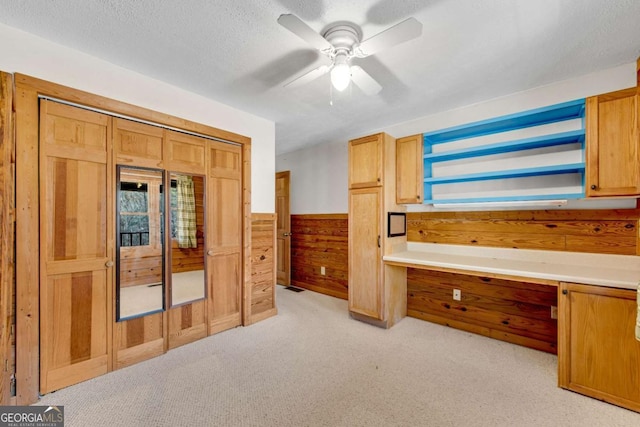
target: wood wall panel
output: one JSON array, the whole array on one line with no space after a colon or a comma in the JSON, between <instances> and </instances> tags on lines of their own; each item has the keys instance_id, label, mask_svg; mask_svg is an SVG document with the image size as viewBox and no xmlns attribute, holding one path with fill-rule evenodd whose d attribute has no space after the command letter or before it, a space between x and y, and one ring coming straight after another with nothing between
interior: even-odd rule
<instances>
[{"instance_id":1,"label":"wood wall panel","mask_svg":"<svg viewBox=\"0 0 640 427\"><path fill-rule=\"evenodd\" d=\"M575 210L462 212L437 212L407 213L408 241L417 242L532 249L636 255L637 251L639 209L627 210Z\"/></svg>"},{"instance_id":2,"label":"wood wall panel","mask_svg":"<svg viewBox=\"0 0 640 427\"><path fill-rule=\"evenodd\" d=\"M252 214L251 268L252 278L251 285L249 323L254 323L277 314L275 297L276 269L275 243L276 239L276 214L259 214Z\"/></svg>"},{"instance_id":3,"label":"wood wall panel","mask_svg":"<svg viewBox=\"0 0 640 427\"><path fill-rule=\"evenodd\" d=\"M291 215L291 285L302 288L344 299L348 299L348 214L321 214L317 215ZM321 275L321 266L325 266L325 276Z\"/></svg>"},{"instance_id":4,"label":"wood wall panel","mask_svg":"<svg viewBox=\"0 0 640 427\"><path fill-rule=\"evenodd\" d=\"M0 406L5 406L11 404L11 376L15 371L15 346L12 333L15 323L15 252L14 248L15 228L15 148L13 130L12 100L13 92L13 80L10 74L0 72L0 354L1 360L6 361L6 369L0 370Z\"/></svg>"},{"instance_id":5,"label":"wood wall panel","mask_svg":"<svg viewBox=\"0 0 640 427\"><path fill-rule=\"evenodd\" d=\"M509 280L408 268L407 275L408 315L414 317L458 328L552 353L557 353L557 320L551 318L552 307L557 307L557 286L545 285ZM461 301L453 300L453 289L461 290Z\"/></svg>"}]
</instances>

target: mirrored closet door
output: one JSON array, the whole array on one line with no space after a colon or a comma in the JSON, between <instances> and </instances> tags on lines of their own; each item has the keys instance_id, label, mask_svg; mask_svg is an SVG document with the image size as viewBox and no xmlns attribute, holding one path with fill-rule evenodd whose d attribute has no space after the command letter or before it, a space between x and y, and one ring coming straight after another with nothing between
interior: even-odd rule
<instances>
[{"instance_id":1,"label":"mirrored closet door","mask_svg":"<svg viewBox=\"0 0 640 427\"><path fill-rule=\"evenodd\" d=\"M116 221L117 275L117 320L123 320L161 311L165 308L164 299L164 232L164 213L163 170L118 166L117 171L117 217Z\"/></svg>"},{"instance_id":2,"label":"mirrored closet door","mask_svg":"<svg viewBox=\"0 0 640 427\"><path fill-rule=\"evenodd\" d=\"M170 284L171 306L176 306L204 299L206 295L205 274L205 242L204 207L205 183L204 176L179 173L171 173L169 178L170 186L169 196L170 204L169 224L170 230L170 253L171 265Z\"/></svg>"}]
</instances>

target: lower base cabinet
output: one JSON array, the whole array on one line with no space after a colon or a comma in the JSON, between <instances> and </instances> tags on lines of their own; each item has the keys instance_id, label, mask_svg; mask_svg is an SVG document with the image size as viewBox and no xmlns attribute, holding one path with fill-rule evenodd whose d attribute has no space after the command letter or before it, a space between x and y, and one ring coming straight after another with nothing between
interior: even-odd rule
<instances>
[{"instance_id":1,"label":"lower base cabinet","mask_svg":"<svg viewBox=\"0 0 640 427\"><path fill-rule=\"evenodd\" d=\"M637 310L637 293L632 290L566 283L561 283L558 298L559 313L558 332L558 386L629 409L640 412L640 341L635 339L635 329Z\"/></svg>"}]
</instances>

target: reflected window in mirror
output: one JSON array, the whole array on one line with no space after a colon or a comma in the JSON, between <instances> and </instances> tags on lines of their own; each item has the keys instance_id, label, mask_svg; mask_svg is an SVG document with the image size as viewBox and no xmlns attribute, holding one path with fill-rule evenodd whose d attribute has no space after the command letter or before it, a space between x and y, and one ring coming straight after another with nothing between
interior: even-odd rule
<instances>
[{"instance_id":1,"label":"reflected window in mirror","mask_svg":"<svg viewBox=\"0 0 640 427\"><path fill-rule=\"evenodd\" d=\"M118 166L117 171L117 243L117 319L122 320L164 310L164 249L163 241L164 217L163 170Z\"/></svg>"},{"instance_id":2,"label":"reflected window in mirror","mask_svg":"<svg viewBox=\"0 0 640 427\"><path fill-rule=\"evenodd\" d=\"M171 240L171 273L170 277L171 301L172 306L180 305L202 299L206 297L205 262L205 214L204 209L205 181L204 176L178 173L170 173L170 208L169 223Z\"/></svg>"}]
</instances>

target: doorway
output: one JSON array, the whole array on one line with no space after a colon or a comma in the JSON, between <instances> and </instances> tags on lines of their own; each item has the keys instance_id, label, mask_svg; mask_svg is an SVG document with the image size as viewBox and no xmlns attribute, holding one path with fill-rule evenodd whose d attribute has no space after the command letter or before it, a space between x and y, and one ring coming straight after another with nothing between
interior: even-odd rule
<instances>
[{"instance_id":1,"label":"doorway","mask_svg":"<svg viewBox=\"0 0 640 427\"><path fill-rule=\"evenodd\" d=\"M286 286L290 286L291 270L290 272L291 242L290 200L290 171L277 172L275 185L276 197L275 203L277 218L277 248L276 252L277 260L277 271L276 275L277 283Z\"/></svg>"}]
</instances>

